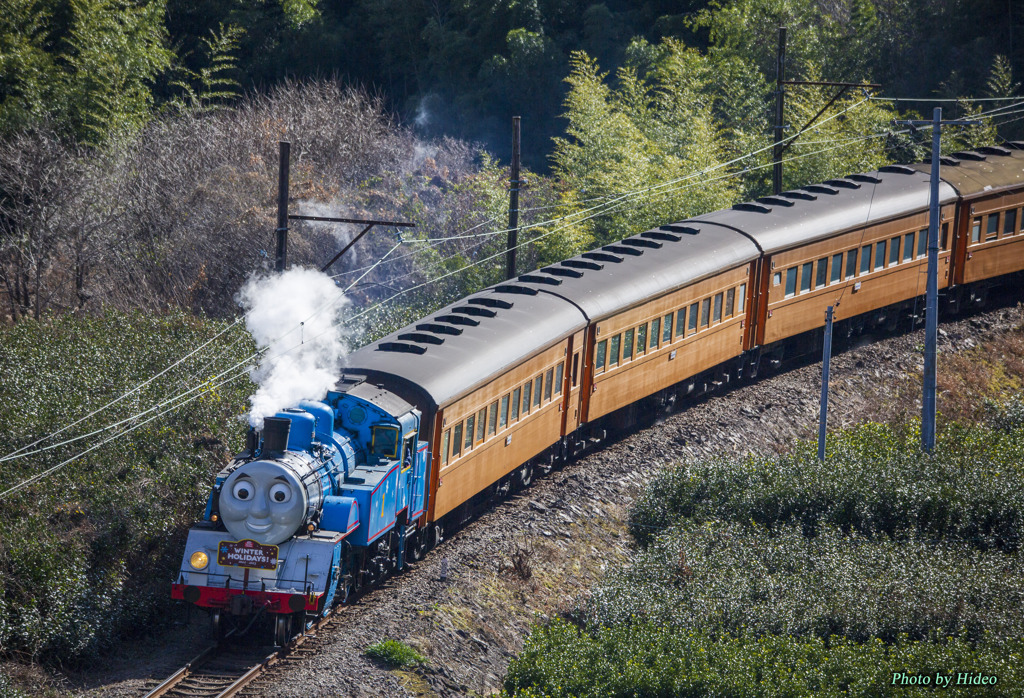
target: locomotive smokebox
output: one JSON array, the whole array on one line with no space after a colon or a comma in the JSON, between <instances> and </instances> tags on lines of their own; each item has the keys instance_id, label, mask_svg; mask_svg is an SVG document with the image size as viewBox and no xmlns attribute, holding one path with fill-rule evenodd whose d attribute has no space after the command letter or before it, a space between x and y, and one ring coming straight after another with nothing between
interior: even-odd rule
<instances>
[{"instance_id":1,"label":"locomotive smokebox","mask_svg":"<svg viewBox=\"0 0 1024 698\"><path fill-rule=\"evenodd\" d=\"M282 453L286 450L291 426L291 420L286 418L273 417L269 417L264 419L263 442L263 453Z\"/></svg>"}]
</instances>

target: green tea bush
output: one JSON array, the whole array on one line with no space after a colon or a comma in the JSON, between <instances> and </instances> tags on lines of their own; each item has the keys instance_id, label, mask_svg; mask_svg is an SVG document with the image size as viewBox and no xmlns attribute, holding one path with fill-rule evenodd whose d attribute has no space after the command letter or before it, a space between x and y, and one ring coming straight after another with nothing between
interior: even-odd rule
<instances>
[{"instance_id":1,"label":"green tea bush","mask_svg":"<svg viewBox=\"0 0 1024 698\"><path fill-rule=\"evenodd\" d=\"M1015 694L1024 680L1024 641L976 646L957 640L942 643L916 642L903 638L890 645L877 641L861 644L838 638L742 635L737 637L708 631L683 632L648 622L582 630L557 619L546 626L535 627L522 653L511 662L502 696L522 698L631 698L646 697L702 698L709 696L748 698L881 696L922 695L922 691L935 688L935 674L952 675L950 685L941 695L1002 696ZM998 677L995 686L957 686L958 672L973 672ZM930 677L930 687L893 685L893 673Z\"/></svg>"},{"instance_id":2,"label":"green tea bush","mask_svg":"<svg viewBox=\"0 0 1024 698\"><path fill-rule=\"evenodd\" d=\"M366 649L365 654L372 659L379 661L391 667L400 668L417 664L423 664L427 659L411 647L397 640L385 640L370 646Z\"/></svg>"},{"instance_id":3,"label":"green tea bush","mask_svg":"<svg viewBox=\"0 0 1024 698\"><path fill-rule=\"evenodd\" d=\"M1016 556L993 550L981 551L962 543L932 544L911 539L899 541L863 538L826 529L809 539L796 528L784 528L773 534L762 528L719 522L685 523L659 536L628 565L599 584L581 611L589 625L626 625L637 622L653 623L683 631L706 629L718 633L741 634L745 632L822 637L841 636L860 643L875 639L893 643L902 636L913 640L956 638L972 641L1024 638L1024 617L1019 613L1024 563Z\"/></svg>"},{"instance_id":4,"label":"green tea bush","mask_svg":"<svg viewBox=\"0 0 1024 698\"><path fill-rule=\"evenodd\" d=\"M692 462L660 473L631 511L630 532L641 546L649 545L660 531L682 518L732 520L773 530L793 525L812 536L827 526L870 537L881 537L959 540L983 550L993 547L1008 551L1019 549L1024 523L1024 430L996 431L980 426L948 426L932 455L920 452L915 431L878 425L865 425L832 437L824 463L817 459L815 444L802 444L791 455Z\"/></svg>"},{"instance_id":5,"label":"green tea bush","mask_svg":"<svg viewBox=\"0 0 1024 698\"><path fill-rule=\"evenodd\" d=\"M0 654L73 662L99 651L117 636L170 615L169 584L177 570L187 529L201 513L214 475L232 449L240 449L244 430L239 418L252 385L244 378L210 391L181 408L88 453L50 476L0 499ZM100 317L67 316L0 329L0 458L68 425L152 377L224 329L226 325L182 314L162 316L111 313ZM250 353L252 347L243 329L236 327L219 341L111 407L39 446L93 432L205 381ZM65 460L113 435L112 430L52 449L0 463L0 492Z\"/></svg>"}]
</instances>

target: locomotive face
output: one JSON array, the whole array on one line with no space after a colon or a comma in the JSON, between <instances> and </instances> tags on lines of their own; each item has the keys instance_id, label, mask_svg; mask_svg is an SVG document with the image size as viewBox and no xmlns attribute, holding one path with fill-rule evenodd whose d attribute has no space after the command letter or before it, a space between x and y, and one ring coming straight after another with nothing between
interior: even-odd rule
<instances>
[{"instance_id":1,"label":"locomotive face","mask_svg":"<svg viewBox=\"0 0 1024 698\"><path fill-rule=\"evenodd\" d=\"M303 522L307 507L306 493L296 477L287 469L269 461L253 461L233 472L224 483L219 497L219 509L222 520L229 533L237 539L251 539L266 545L276 545L289 539Z\"/></svg>"}]
</instances>

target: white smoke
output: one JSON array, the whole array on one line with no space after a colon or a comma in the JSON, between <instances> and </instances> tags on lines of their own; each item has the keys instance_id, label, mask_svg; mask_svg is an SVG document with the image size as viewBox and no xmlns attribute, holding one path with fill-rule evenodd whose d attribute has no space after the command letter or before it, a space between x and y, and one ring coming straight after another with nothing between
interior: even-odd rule
<instances>
[{"instance_id":1,"label":"white smoke","mask_svg":"<svg viewBox=\"0 0 1024 698\"><path fill-rule=\"evenodd\" d=\"M338 320L342 309L348 302L343 293L329 276L313 269L293 268L281 274L250 277L236 297L236 301L247 311L246 326L261 350L265 350L261 362L250 370L250 377L260 387L250 398L252 407L248 416L249 424L258 429L262 429L264 418L304 400L321 400L335 383L345 359L346 347Z\"/></svg>"}]
</instances>

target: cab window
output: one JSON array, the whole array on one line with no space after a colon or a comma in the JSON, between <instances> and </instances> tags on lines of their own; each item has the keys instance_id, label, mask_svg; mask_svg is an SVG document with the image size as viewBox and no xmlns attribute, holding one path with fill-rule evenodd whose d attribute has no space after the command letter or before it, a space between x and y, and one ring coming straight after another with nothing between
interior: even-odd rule
<instances>
[{"instance_id":1,"label":"cab window","mask_svg":"<svg viewBox=\"0 0 1024 698\"><path fill-rule=\"evenodd\" d=\"M393 458L397 457L397 453L399 441L399 433L397 428L389 426L376 426L372 428L371 450L373 454Z\"/></svg>"}]
</instances>

